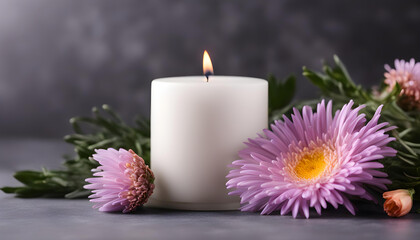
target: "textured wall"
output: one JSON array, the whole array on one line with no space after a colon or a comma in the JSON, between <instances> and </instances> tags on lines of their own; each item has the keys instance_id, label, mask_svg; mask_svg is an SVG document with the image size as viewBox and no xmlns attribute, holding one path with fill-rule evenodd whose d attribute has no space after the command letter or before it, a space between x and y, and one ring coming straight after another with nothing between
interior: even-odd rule
<instances>
[{"instance_id":1,"label":"textured wall","mask_svg":"<svg viewBox=\"0 0 420 240\"><path fill-rule=\"evenodd\" d=\"M346 62L357 82L367 85L373 84L383 74L383 64L397 58L420 57L420 4L416 1L274 1L243 0L239 1L182 1L90 0L79 1L63 0L0 0L0 136L26 136L59 137L70 131L67 119L75 115L88 114L92 106L108 102L128 119L135 114L148 114L150 101L150 82L153 78L177 75L201 75L201 59L203 50L208 49L212 57L216 74L237 75L264 77L270 72L283 77L292 72L300 75L301 66L320 67L321 59L330 59L335 52ZM298 90L298 98L307 98L315 95L313 87L301 77L298 84L309 86Z\"/></svg>"}]
</instances>

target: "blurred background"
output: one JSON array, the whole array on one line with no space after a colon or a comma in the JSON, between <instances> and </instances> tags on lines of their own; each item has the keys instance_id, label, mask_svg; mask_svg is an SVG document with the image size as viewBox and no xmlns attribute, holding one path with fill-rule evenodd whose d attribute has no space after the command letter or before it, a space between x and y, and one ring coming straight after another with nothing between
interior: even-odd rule
<instances>
[{"instance_id":1,"label":"blurred background","mask_svg":"<svg viewBox=\"0 0 420 240\"><path fill-rule=\"evenodd\" d=\"M216 75L239 75L265 78L270 72L282 78L292 73L298 76L298 90L296 98L303 99L316 96L316 89L301 76L301 66L319 69L323 60L331 61L333 54L338 54L346 64L355 81L366 86L377 84L384 74L383 64L392 63L395 58L420 58L420 1L374 1L356 0L338 1L246 0L230 1L216 0L208 1L186 0L171 1L101 0L68 1L62 0L0 0L0 137L59 138L71 131L68 121L71 116L89 115L92 107L108 103L128 120L139 114L148 115L150 110L150 83L154 78L183 75L202 75L202 54L204 49L208 49L213 61Z\"/></svg>"}]
</instances>

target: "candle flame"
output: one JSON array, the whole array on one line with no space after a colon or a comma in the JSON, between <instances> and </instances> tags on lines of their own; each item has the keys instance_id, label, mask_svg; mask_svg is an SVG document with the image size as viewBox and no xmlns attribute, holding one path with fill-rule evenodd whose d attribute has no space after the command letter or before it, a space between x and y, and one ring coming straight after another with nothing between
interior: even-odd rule
<instances>
[{"instance_id":1,"label":"candle flame","mask_svg":"<svg viewBox=\"0 0 420 240\"><path fill-rule=\"evenodd\" d=\"M209 75L213 75L214 74L213 69L212 63L209 55L207 51L205 49L203 56L203 74L208 78Z\"/></svg>"}]
</instances>

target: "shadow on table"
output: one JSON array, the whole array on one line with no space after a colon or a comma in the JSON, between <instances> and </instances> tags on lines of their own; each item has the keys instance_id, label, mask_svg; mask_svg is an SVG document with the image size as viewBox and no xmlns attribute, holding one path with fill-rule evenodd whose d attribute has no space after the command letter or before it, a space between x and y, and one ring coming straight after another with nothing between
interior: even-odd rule
<instances>
[{"instance_id":1,"label":"shadow on table","mask_svg":"<svg viewBox=\"0 0 420 240\"><path fill-rule=\"evenodd\" d=\"M310 210L310 219L349 219L353 218L362 219L382 219L386 220L397 219L395 218L391 218L383 211L382 206L369 203L357 203L355 207L356 211L356 216L354 216L344 208L346 207L340 206L337 210L330 206L329 205L327 209L323 209L321 216L317 214L315 210ZM157 215L174 216L181 215L183 216L188 215L213 216L218 215L241 216L260 216L266 218L277 217L292 218L291 214L283 216L278 216L280 215L278 211L273 213L269 215L261 215L257 212L242 212L238 210L228 211L191 211L167 209L159 208L143 207L131 214L140 215L152 215L159 216ZM399 219L420 219L420 215L413 212ZM298 215L297 219L306 219L303 217Z\"/></svg>"}]
</instances>

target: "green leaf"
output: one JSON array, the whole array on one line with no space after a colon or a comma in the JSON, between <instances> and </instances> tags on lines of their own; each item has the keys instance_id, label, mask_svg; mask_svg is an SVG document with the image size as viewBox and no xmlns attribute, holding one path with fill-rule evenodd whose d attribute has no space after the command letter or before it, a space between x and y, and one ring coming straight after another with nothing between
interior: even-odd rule
<instances>
[{"instance_id":1,"label":"green leaf","mask_svg":"<svg viewBox=\"0 0 420 240\"><path fill-rule=\"evenodd\" d=\"M282 81L277 80L275 76L271 74L268 78L269 90L269 112L270 114L274 111L278 110L287 106L292 100L295 92L296 78L292 75Z\"/></svg>"},{"instance_id":2,"label":"green leaf","mask_svg":"<svg viewBox=\"0 0 420 240\"><path fill-rule=\"evenodd\" d=\"M311 81L314 85L319 87L322 91L324 89L326 84L324 80L322 75L318 73L316 73L310 70L304 66L303 69L303 74L301 74Z\"/></svg>"},{"instance_id":3,"label":"green leaf","mask_svg":"<svg viewBox=\"0 0 420 240\"><path fill-rule=\"evenodd\" d=\"M19 171L14 174L14 178L21 182L22 183L28 185L30 185L37 181L41 181L45 179L45 177L43 173L34 171Z\"/></svg>"},{"instance_id":4,"label":"green leaf","mask_svg":"<svg viewBox=\"0 0 420 240\"><path fill-rule=\"evenodd\" d=\"M9 194L14 193L18 192L16 191L22 188L20 187L4 187L0 188L4 193L8 193Z\"/></svg>"},{"instance_id":5,"label":"green leaf","mask_svg":"<svg viewBox=\"0 0 420 240\"><path fill-rule=\"evenodd\" d=\"M347 70L347 69L343 63L341 61L337 55L334 55L333 57L336 65L337 66L336 71L339 73L338 76L343 76L342 82L347 83L354 87L355 87L355 85Z\"/></svg>"}]
</instances>

